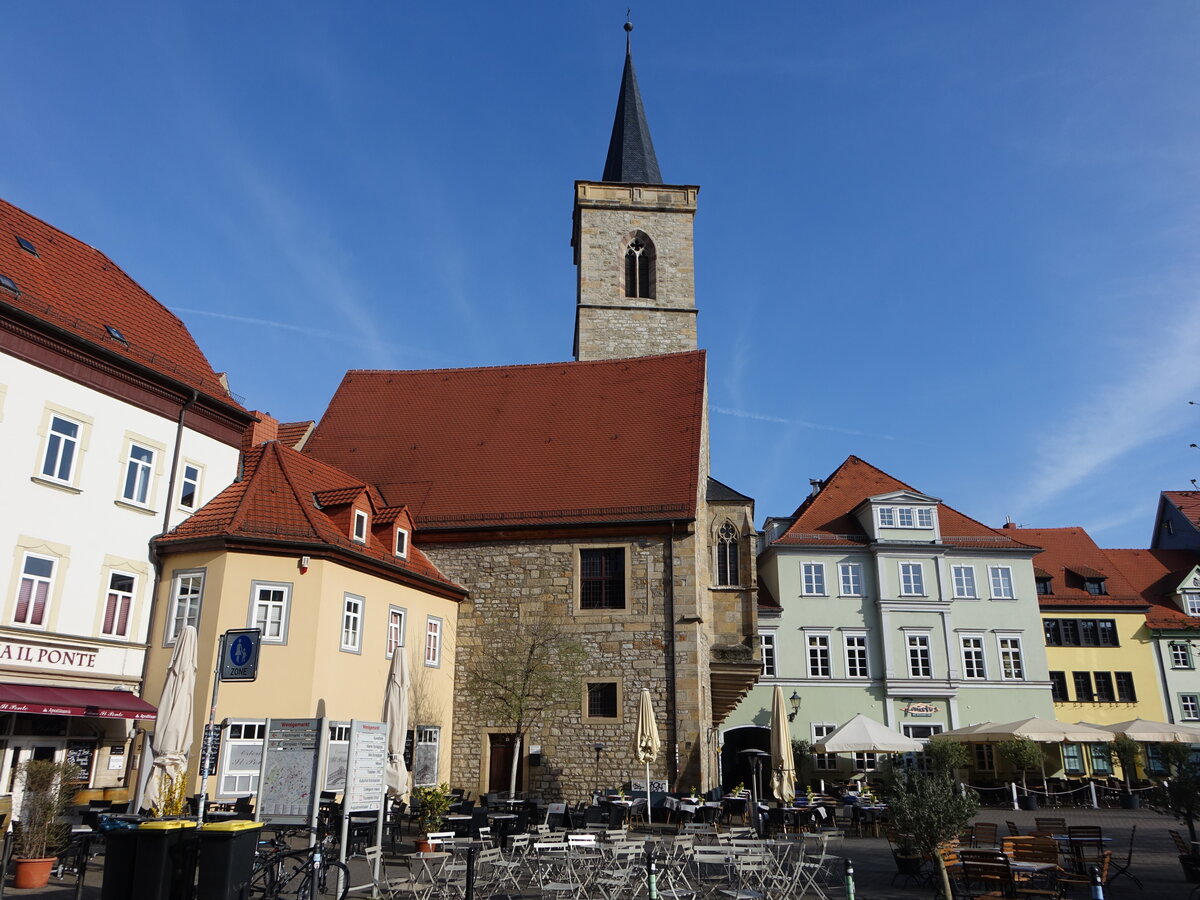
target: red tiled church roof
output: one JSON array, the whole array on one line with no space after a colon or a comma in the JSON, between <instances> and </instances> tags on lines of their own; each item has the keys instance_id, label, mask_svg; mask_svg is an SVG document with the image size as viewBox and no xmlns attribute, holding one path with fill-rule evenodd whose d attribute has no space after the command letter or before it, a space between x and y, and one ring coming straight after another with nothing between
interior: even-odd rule
<instances>
[{"instance_id":1,"label":"red tiled church roof","mask_svg":"<svg viewBox=\"0 0 1200 900\"><path fill-rule=\"evenodd\" d=\"M349 371L303 451L375 484L389 502L407 502L424 529L693 519L698 498L705 389L705 354L696 351L641 358L482 368L416 371Z\"/></svg>"},{"instance_id":2,"label":"red tiled church roof","mask_svg":"<svg viewBox=\"0 0 1200 900\"><path fill-rule=\"evenodd\" d=\"M1189 573L1200 561L1200 554L1187 550L1105 549L1104 553L1109 562L1121 573L1149 607L1146 614L1147 627L1165 629L1200 629L1200 618L1185 614L1170 595Z\"/></svg>"},{"instance_id":3,"label":"red tiled church roof","mask_svg":"<svg viewBox=\"0 0 1200 900\"><path fill-rule=\"evenodd\" d=\"M1139 594L1082 527L1051 528L1021 528L1006 526L1003 531L1026 543L1041 547L1042 551L1034 558L1034 564L1051 577L1052 595L1038 595L1039 604L1043 607L1081 606L1088 607L1128 607L1136 611L1144 608L1144 602ZM1083 578L1103 578L1108 593L1104 595L1090 595L1083 585Z\"/></svg>"},{"instance_id":4,"label":"red tiled church roof","mask_svg":"<svg viewBox=\"0 0 1200 900\"><path fill-rule=\"evenodd\" d=\"M302 450L315 424L312 420L298 422L280 423L277 428L277 439L283 444L293 449Z\"/></svg>"},{"instance_id":5,"label":"red tiled church roof","mask_svg":"<svg viewBox=\"0 0 1200 900\"><path fill-rule=\"evenodd\" d=\"M364 483L347 489L354 477L272 440L249 451L245 458L245 476L221 492L200 510L155 542L162 553L174 546L208 538L243 538L274 543L305 545L322 544L341 553L359 557L456 588L410 540L406 559L394 555L392 523L397 519L397 510L386 507L377 491ZM388 526L369 529L366 544L351 541L347 508L341 504L335 509L321 508L315 498L331 494L344 495L351 492L350 501L360 501L373 526ZM386 514L377 520L376 510Z\"/></svg>"},{"instance_id":6,"label":"red tiled church roof","mask_svg":"<svg viewBox=\"0 0 1200 900\"><path fill-rule=\"evenodd\" d=\"M1163 491L1160 496L1170 501L1180 512L1186 518L1200 530L1200 491Z\"/></svg>"},{"instance_id":7,"label":"red tiled church roof","mask_svg":"<svg viewBox=\"0 0 1200 900\"><path fill-rule=\"evenodd\" d=\"M850 455L825 481L817 494L806 499L796 512L794 523L773 543L781 545L860 545L868 541L868 536L852 512L870 497L900 491L918 491L854 455ZM994 549L1028 549L1018 541L963 514L943 503L937 509L943 544Z\"/></svg>"},{"instance_id":8,"label":"red tiled church roof","mask_svg":"<svg viewBox=\"0 0 1200 900\"><path fill-rule=\"evenodd\" d=\"M209 396L238 407L181 320L177 318L101 252L16 207L0 199L0 273L16 283L18 294L0 285L0 308L7 306L20 310L90 343L195 388ZM23 248L17 238L25 239L36 251L36 255ZM115 327L125 342L110 334L105 325Z\"/></svg>"}]
</instances>

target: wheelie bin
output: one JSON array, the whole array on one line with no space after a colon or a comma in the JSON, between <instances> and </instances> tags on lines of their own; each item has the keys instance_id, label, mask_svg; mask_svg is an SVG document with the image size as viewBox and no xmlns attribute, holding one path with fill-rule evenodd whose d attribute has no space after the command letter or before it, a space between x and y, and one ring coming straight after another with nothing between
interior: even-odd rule
<instances>
[{"instance_id":1,"label":"wheelie bin","mask_svg":"<svg viewBox=\"0 0 1200 900\"><path fill-rule=\"evenodd\" d=\"M140 823L135 833L136 846L132 882L133 896L141 900L191 900L195 865L189 865L188 855L195 857L190 851L194 846L193 842L184 840L185 832L195 827L195 823L187 820L153 820Z\"/></svg>"},{"instance_id":2,"label":"wheelie bin","mask_svg":"<svg viewBox=\"0 0 1200 900\"><path fill-rule=\"evenodd\" d=\"M195 900L244 900L248 894L248 886L252 874L259 837L263 826L261 822L235 820L202 825L199 831L199 876Z\"/></svg>"}]
</instances>

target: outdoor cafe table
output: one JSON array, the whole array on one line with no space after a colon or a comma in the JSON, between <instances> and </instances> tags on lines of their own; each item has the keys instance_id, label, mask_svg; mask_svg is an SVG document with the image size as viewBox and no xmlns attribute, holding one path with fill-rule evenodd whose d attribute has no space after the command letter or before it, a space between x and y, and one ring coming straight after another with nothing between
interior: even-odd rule
<instances>
[{"instance_id":1,"label":"outdoor cafe table","mask_svg":"<svg viewBox=\"0 0 1200 900\"><path fill-rule=\"evenodd\" d=\"M498 831L498 844L502 850L508 850L507 841L510 827L517 818L517 814L513 813L496 813L488 812L488 819L496 824Z\"/></svg>"},{"instance_id":2,"label":"outdoor cafe table","mask_svg":"<svg viewBox=\"0 0 1200 900\"><path fill-rule=\"evenodd\" d=\"M444 816L444 820L449 828L453 829L457 837L466 837L473 816L465 814L452 814Z\"/></svg>"},{"instance_id":3,"label":"outdoor cafe table","mask_svg":"<svg viewBox=\"0 0 1200 900\"><path fill-rule=\"evenodd\" d=\"M1086 868L1090 861L1083 856L1083 849L1088 846L1097 847L1102 850L1112 839L1108 837L1099 837L1076 835L1057 834L1050 837L1057 842L1064 856L1069 855L1072 862L1072 867L1076 873L1086 874Z\"/></svg>"}]
</instances>

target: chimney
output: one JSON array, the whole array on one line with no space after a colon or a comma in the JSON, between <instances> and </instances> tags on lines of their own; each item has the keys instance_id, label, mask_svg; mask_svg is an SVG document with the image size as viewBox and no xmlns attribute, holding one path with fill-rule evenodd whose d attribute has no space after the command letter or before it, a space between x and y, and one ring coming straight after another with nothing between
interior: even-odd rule
<instances>
[{"instance_id":1,"label":"chimney","mask_svg":"<svg viewBox=\"0 0 1200 900\"><path fill-rule=\"evenodd\" d=\"M811 489L809 497L810 499L817 496L823 488L825 483L823 479L809 479Z\"/></svg>"},{"instance_id":2,"label":"chimney","mask_svg":"<svg viewBox=\"0 0 1200 900\"><path fill-rule=\"evenodd\" d=\"M243 433L241 449L243 453L266 442L278 439L279 421L269 414L261 411L252 411L253 415L257 417L257 421L250 424Z\"/></svg>"}]
</instances>

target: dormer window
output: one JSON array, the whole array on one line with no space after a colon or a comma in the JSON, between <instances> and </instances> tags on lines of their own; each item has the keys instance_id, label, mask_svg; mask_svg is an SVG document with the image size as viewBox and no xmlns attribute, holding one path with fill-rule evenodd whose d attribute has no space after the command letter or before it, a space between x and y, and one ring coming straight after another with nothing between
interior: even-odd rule
<instances>
[{"instance_id":1,"label":"dormer window","mask_svg":"<svg viewBox=\"0 0 1200 900\"><path fill-rule=\"evenodd\" d=\"M354 510L354 516L352 537L355 542L361 543L365 543L368 529L368 514L360 510Z\"/></svg>"},{"instance_id":2,"label":"dormer window","mask_svg":"<svg viewBox=\"0 0 1200 900\"><path fill-rule=\"evenodd\" d=\"M1105 578L1088 577L1084 579L1084 588L1088 594L1098 596L1107 595L1106 582Z\"/></svg>"},{"instance_id":3,"label":"dormer window","mask_svg":"<svg viewBox=\"0 0 1200 900\"><path fill-rule=\"evenodd\" d=\"M926 507L902 507L882 506L877 509L879 527L893 527L909 529L930 529L934 528L933 509Z\"/></svg>"},{"instance_id":4,"label":"dormer window","mask_svg":"<svg viewBox=\"0 0 1200 900\"><path fill-rule=\"evenodd\" d=\"M1188 592L1184 592L1182 596L1184 610L1190 616L1200 617L1200 593Z\"/></svg>"},{"instance_id":5,"label":"dormer window","mask_svg":"<svg viewBox=\"0 0 1200 900\"><path fill-rule=\"evenodd\" d=\"M407 554L409 534L407 530L397 527L395 537L395 547L394 552L395 556L402 558L406 558Z\"/></svg>"},{"instance_id":6,"label":"dormer window","mask_svg":"<svg viewBox=\"0 0 1200 900\"><path fill-rule=\"evenodd\" d=\"M1048 575L1042 576L1035 576L1036 591L1038 595L1048 596L1053 594L1052 578Z\"/></svg>"}]
</instances>

